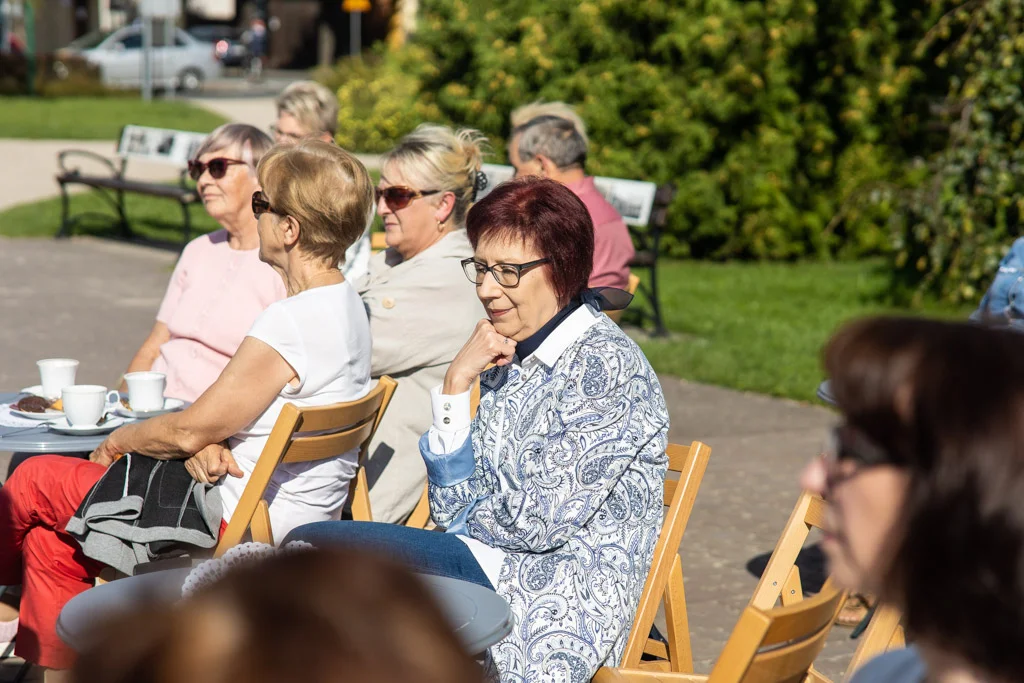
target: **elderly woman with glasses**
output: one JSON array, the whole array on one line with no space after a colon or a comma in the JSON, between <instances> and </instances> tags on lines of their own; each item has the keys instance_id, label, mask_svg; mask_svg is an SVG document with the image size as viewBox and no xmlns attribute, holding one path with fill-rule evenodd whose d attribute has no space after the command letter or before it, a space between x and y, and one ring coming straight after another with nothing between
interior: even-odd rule
<instances>
[{"instance_id":1,"label":"elderly woman with glasses","mask_svg":"<svg viewBox=\"0 0 1024 683\"><path fill-rule=\"evenodd\" d=\"M162 468L147 497L159 494L161 511L178 501L162 482L184 479L193 491L185 471L202 484L217 483L223 523L213 517L209 536L214 538L231 517L284 405L319 406L361 399L370 390L370 328L361 299L337 267L345 251L361 233L373 210L373 187L367 171L355 157L332 144L309 140L296 146L275 148L262 159L257 170L262 189L249 198L258 220L258 255L282 281L288 296L260 313L219 378L185 410L126 425L116 430L85 460L55 456L36 456L20 466L0 490L0 584L22 584L21 621L17 644L22 657L47 667L66 668L74 657L55 635L57 615L68 600L87 588L106 564L121 567L117 553L109 553L110 544L78 545L83 534L68 522L84 520L83 502L122 453L129 469L152 468L153 460L184 461L184 466ZM339 518L358 465L358 448L325 460L277 466L268 486L269 515L274 532L282 536L297 525ZM155 534L148 542L172 540Z\"/></svg>"},{"instance_id":2,"label":"elderly woman with glasses","mask_svg":"<svg viewBox=\"0 0 1024 683\"><path fill-rule=\"evenodd\" d=\"M473 253L465 229L466 216L485 177L480 171L484 137L474 130L453 130L439 125L423 125L401 140L397 146L383 157L381 179L376 189L377 209L383 223L388 248L371 259L368 276L355 282L368 310L373 337L373 376L388 375L398 380L397 392L372 441L366 465L374 520L399 523L412 512L424 491L426 472L418 447L419 436L431 425L429 390L440 382L462 344L484 311L463 278L460 261Z\"/></svg>"},{"instance_id":3,"label":"elderly woman with glasses","mask_svg":"<svg viewBox=\"0 0 1024 683\"><path fill-rule=\"evenodd\" d=\"M285 297L285 289L280 277L260 259L256 219L251 209L251 196L259 187L255 168L273 144L268 135L246 124L227 124L210 133L188 166L205 209L223 228L192 240L185 248L174 271L150 333L128 366L127 372L154 370L167 374L166 395L193 402L216 380L238 348L255 319L272 303Z\"/></svg>"},{"instance_id":4,"label":"elderly woman with glasses","mask_svg":"<svg viewBox=\"0 0 1024 683\"><path fill-rule=\"evenodd\" d=\"M812 462L803 473L802 486L824 498L827 506L823 542L833 579L845 589L867 591L900 610L913 647L881 655L854 675L854 682L919 683L926 681L1015 681L1024 673L1024 427L1024 364L1019 333L960 323L894 318L868 318L848 325L837 333L825 350L825 363L842 420L827 455Z\"/></svg>"},{"instance_id":5,"label":"elderly woman with glasses","mask_svg":"<svg viewBox=\"0 0 1024 683\"><path fill-rule=\"evenodd\" d=\"M640 348L600 311L604 307L622 307L621 290L598 292L586 289L593 257L593 224L584 204L567 188L549 179L529 178L503 183L470 210L466 229L475 254L463 264L486 313L431 394L434 422L419 444L428 472L432 516L447 534L369 522L324 523L300 527L291 536L317 545L354 544L394 556L418 571L461 578L496 590L510 605L516 622L511 635L489 651L501 681L589 681L599 666L619 663L649 568L661 525L669 418L659 381ZM476 418L470 419L469 390L479 376L482 396Z\"/></svg>"}]
</instances>

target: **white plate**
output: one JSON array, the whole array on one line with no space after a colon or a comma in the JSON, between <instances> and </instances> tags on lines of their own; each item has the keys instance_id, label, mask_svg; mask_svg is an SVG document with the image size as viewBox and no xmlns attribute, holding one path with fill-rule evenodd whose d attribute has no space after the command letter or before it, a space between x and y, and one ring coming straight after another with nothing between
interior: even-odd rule
<instances>
[{"instance_id":1,"label":"white plate","mask_svg":"<svg viewBox=\"0 0 1024 683\"><path fill-rule=\"evenodd\" d=\"M64 417L64 412L49 408L43 412L31 412L18 410L14 408L12 403L9 413L26 419L40 421L51 420Z\"/></svg>"},{"instance_id":2,"label":"white plate","mask_svg":"<svg viewBox=\"0 0 1024 683\"><path fill-rule=\"evenodd\" d=\"M150 411L138 411L130 410L120 403L115 408L115 413L121 416L134 419L145 419L168 413L175 412L183 409L186 404L184 400L173 398L165 398L164 405L162 409Z\"/></svg>"},{"instance_id":3,"label":"white plate","mask_svg":"<svg viewBox=\"0 0 1024 683\"><path fill-rule=\"evenodd\" d=\"M45 420L50 420L64 416L64 412L53 409L48 409L42 413L22 411L13 408L16 402L12 402L10 409L11 414L27 419L40 421ZM21 389L21 393L44 398L42 385L35 385Z\"/></svg>"},{"instance_id":4,"label":"white plate","mask_svg":"<svg viewBox=\"0 0 1024 683\"><path fill-rule=\"evenodd\" d=\"M66 418L62 418L47 426L51 431L63 434L79 436L85 436L96 435L111 432L125 423L124 419L117 417L110 417L102 425L88 426L73 426L69 424Z\"/></svg>"}]
</instances>

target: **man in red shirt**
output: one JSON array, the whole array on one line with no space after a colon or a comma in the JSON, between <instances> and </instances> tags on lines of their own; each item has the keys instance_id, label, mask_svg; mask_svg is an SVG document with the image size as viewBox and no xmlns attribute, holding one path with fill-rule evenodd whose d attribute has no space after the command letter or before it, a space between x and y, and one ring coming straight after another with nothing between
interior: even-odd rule
<instances>
[{"instance_id":1,"label":"man in red shirt","mask_svg":"<svg viewBox=\"0 0 1024 683\"><path fill-rule=\"evenodd\" d=\"M516 171L515 176L534 175L547 177L562 183L575 193L587 207L594 224L594 266L589 283L590 287L610 286L626 289L630 272L628 265L634 255L634 248L627 228L621 216L596 188L593 177L587 176L584 169L587 151L587 140L570 119L558 115L540 114L515 127L512 133L509 146L509 160Z\"/></svg>"}]
</instances>

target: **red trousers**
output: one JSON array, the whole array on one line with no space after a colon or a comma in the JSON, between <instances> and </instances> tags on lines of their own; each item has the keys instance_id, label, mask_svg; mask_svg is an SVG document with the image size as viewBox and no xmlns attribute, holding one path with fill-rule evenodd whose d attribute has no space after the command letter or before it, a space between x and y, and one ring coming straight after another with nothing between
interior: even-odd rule
<instances>
[{"instance_id":1,"label":"red trousers","mask_svg":"<svg viewBox=\"0 0 1024 683\"><path fill-rule=\"evenodd\" d=\"M19 627L16 642L16 655L44 667L60 669L68 668L74 663L74 653L58 638L55 628L60 611L70 599L93 586L103 564L85 557L76 541L64 532L64 528L90 490L107 470L101 465L77 458L61 456L40 456L30 458L18 466L0 490L0 585L22 585Z\"/></svg>"}]
</instances>

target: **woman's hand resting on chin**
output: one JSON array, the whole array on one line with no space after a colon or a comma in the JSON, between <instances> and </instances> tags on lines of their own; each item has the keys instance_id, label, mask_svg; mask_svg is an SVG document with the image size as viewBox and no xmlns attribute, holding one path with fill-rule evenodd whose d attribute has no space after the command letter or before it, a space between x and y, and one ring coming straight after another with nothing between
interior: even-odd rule
<instances>
[{"instance_id":1,"label":"woman's hand resting on chin","mask_svg":"<svg viewBox=\"0 0 1024 683\"><path fill-rule=\"evenodd\" d=\"M479 375L491 364L502 366L509 364L515 354L516 342L498 333L488 319L482 319L477 324L472 335L453 360L446 374L441 392L446 395L457 395L470 390Z\"/></svg>"}]
</instances>

